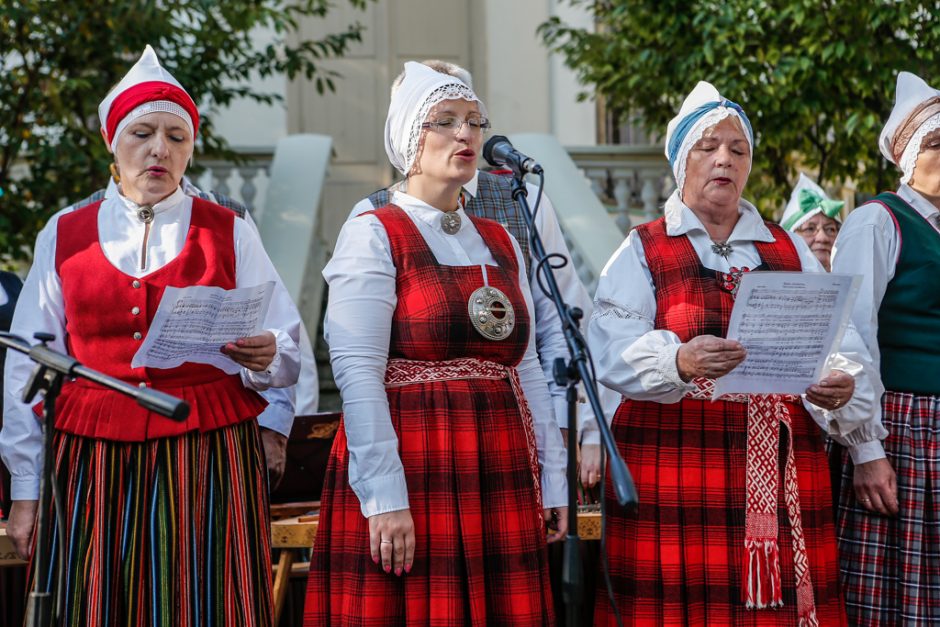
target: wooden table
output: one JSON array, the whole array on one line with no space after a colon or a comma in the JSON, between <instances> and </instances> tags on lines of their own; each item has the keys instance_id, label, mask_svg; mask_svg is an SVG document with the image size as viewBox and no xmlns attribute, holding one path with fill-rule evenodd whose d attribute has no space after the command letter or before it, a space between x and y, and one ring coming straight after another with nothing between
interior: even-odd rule
<instances>
[{"instance_id":1,"label":"wooden table","mask_svg":"<svg viewBox=\"0 0 940 627\"><path fill-rule=\"evenodd\" d=\"M19 566L27 564L18 558L12 544L12 541L7 537L6 532L5 525L0 524L0 567Z\"/></svg>"}]
</instances>

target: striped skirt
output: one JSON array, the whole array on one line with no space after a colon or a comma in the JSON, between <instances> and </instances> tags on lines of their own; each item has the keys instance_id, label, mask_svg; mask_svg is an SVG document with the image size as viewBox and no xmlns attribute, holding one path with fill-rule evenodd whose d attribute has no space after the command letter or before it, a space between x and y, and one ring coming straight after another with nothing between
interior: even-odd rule
<instances>
[{"instance_id":1,"label":"striped skirt","mask_svg":"<svg viewBox=\"0 0 940 627\"><path fill-rule=\"evenodd\" d=\"M613 590L624 625L656 627L690 625L781 626L798 624L791 530L782 492L777 502L783 608L746 610L743 593L747 419L747 404L686 399L677 404L631 401L622 403L613 420L613 434L636 483L640 506L631 512L617 505L609 479L605 487L608 505L607 550ZM828 627L846 624L839 587L837 550L827 461L820 430L801 406L790 405L803 527L819 625ZM603 585L598 586L594 625L614 625L615 618ZM781 488L788 440L782 427L779 464Z\"/></svg>"},{"instance_id":2,"label":"striped skirt","mask_svg":"<svg viewBox=\"0 0 940 627\"><path fill-rule=\"evenodd\" d=\"M900 514L893 518L871 513L857 504L853 485L853 467L848 454L844 453L838 523L841 569L848 613L854 624L861 626L901 626L940 625L940 397L915 395L888 391L883 398L883 423L890 434L884 443L886 455L896 472Z\"/></svg>"},{"instance_id":3,"label":"striped skirt","mask_svg":"<svg viewBox=\"0 0 940 627\"><path fill-rule=\"evenodd\" d=\"M142 442L119 442L91 439L60 432L54 437L59 488L65 500L66 565L59 625L68 626L268 626L273 624L269 506L263 452L257 422L253 420L207 433L192 432L179 437ZM55 550L60 540L55 532L53 542Z\"/></svg>"},{"instance_id":4,"label":"striped skirt","mask_svg":"<svg viewBox=\"0 0 940 627\"><path fill-rule=\"evenodd\" d=\"M349 486L345 424L337 433L325 478L319 529L313 553L305 605L305 626L329 625L511 625L515 627L554 625L545 537L529 460L527 439L515 396L508 381L473 378L412 384L388 389L392 422L399 438L399 451L408 488L410 509L415 525L416 544L413 571L400 577L385 573L370 557L368 520L361 514L359 501Z\"/></svg>"}]
</instances>

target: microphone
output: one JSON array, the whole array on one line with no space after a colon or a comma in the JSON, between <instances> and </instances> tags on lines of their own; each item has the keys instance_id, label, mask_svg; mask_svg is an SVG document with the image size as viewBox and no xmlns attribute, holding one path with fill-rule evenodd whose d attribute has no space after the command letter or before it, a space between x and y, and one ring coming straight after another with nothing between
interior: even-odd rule
<instances>
[{"instance_id":1,"label":"microphone","mask_svg":"<svg viewBox=\"0 0 940 627\"><path fill-rule=\"evenodd\" d=\"M488 140L483 148L483 157L491 166L502 166L509 167L517 176L521 176L525 173L540 174L544 171L541 166L533 159L518 151L505 136L495 135Z\"/></svg>"}]
</instances>

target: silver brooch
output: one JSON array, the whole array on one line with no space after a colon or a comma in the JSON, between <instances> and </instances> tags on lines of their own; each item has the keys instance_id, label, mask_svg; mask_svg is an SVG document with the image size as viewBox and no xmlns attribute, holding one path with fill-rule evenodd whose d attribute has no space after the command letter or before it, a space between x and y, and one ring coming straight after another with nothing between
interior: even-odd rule
<instances>
[{"instance_id":1,"label":"silver brooch","mask_svg":"<svg viewBox=\"0 0 940 627\"><path fill-rule=\"evenodd\" d=\"M477 331L486 338L492 340L502 340L509 336L513 329L515 322L514 309L508 297L501 290L488 286L484 286L479 288L472 293L468 302L468 309L472 324Z\"/></svg>"},{"instance_id":2,"label":"silver brooch","mask_svg":"<svg viewBox=\"0 0 940 627\"><path fill-rule=\"evenodd\" d=\"M462 219L457 211L452 211L448 212L443 212L441 216L440 222L442 230L447 234L452 235L456 234L459 230L461 225Z\"/></svg>"},{"instance_id":3,"label":"silver brooch","mask_svg":"<svg viewBox=\"0 0 940 627\"><path fill-rule=\"evenodd\" d=\"M716 254L726 259L728 258L733 251L733 247L726 242L722 243L713 243L711 246L711 250Z\"/></svg>"},{"instance_id":4,"label":"silver brooch","mask_svg":"<svg viewBox=\"0 0 940 627\"><path fill-rule=\"evenodd\" d=\"M151 205L142 205L137 212L137 216L140 221L146 224L152 223L155 214Z\"/></svg>"}]
</instances>

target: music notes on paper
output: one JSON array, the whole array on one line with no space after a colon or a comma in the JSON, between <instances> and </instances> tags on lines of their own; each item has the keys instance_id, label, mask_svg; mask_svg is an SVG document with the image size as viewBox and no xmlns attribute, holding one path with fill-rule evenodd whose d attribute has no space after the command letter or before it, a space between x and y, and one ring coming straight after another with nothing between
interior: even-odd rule
<instances>
[{"instance_id":1,"label":"music notes on paper","mask_svg":"<svg viewBox=\"0 0 940 627\"><path fill-rule=\"evenodd\" d=\"M750 272L742 277L730 319L727 337L742 343L747 350L747 357L738 367L717 381L714 398L726 393L761 393L802 394L811 385L819 381L829 356L839 345L849 320L860 282L860 277L825 273L775 272Z\"/></svg>"},{"instance_id":2,"label":"music notes on paper","mask_svg":"<svg viewBox=\"0 0 940 627\"><path fill-rule=\"evenodd\" d=\"M190 362L214 365L229 374L237 374L242 367L220 351L222 346L239 338L256 335L261 331L274 289L274 281L255 286L227 290L213 286L170 287L166 288L145 339L132 360L131 367L172 368Z\"/></svg>"}]
</instances>

